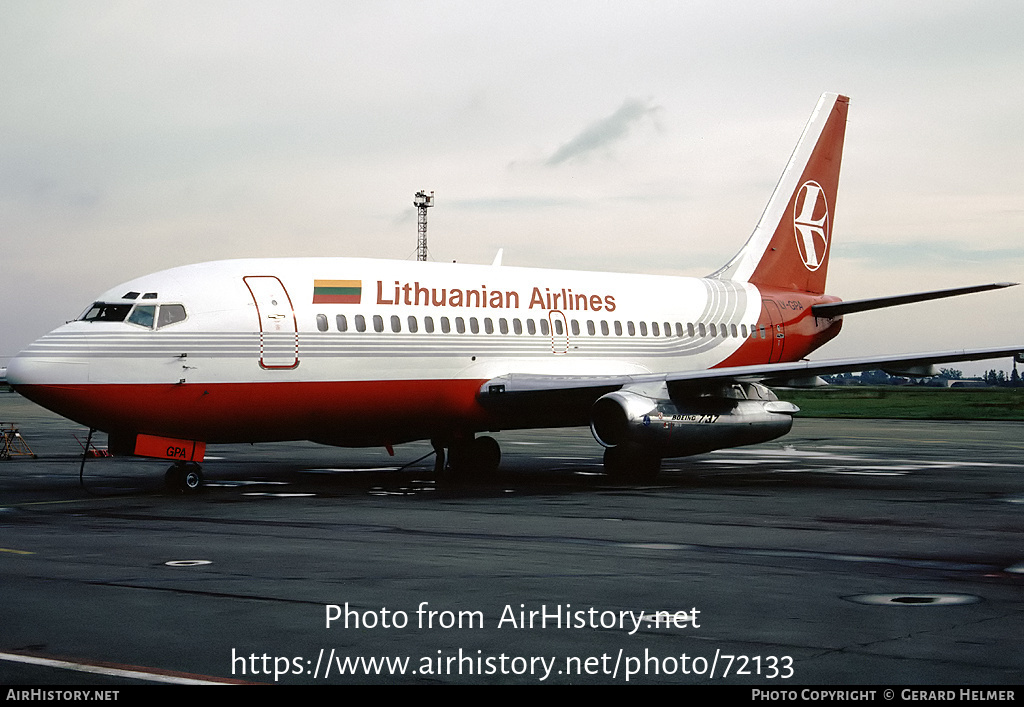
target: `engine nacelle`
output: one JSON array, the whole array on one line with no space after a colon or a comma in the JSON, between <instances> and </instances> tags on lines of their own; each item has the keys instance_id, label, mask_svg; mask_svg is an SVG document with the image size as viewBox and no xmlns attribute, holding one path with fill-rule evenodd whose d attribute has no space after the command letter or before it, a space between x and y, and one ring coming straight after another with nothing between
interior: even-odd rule
<instances>
[{"instance_id":1,"label":"engine nacelle","mask_svg":"<svg viewBox=\"0 0 1024 707\"><path fill-rule=\"evenodd\" d=\"M676 400L652 397L627 389L606 394L597 400L592 409L591 430L596 440L605 447L632 446L657 457L678 457L704 453L717 449L758 443L772 440L788 433L792 425L792 415L799 410L795 405L779 400L769 388L755 384L736 384L718 391L713 395L689 397Z\"/></svg>"}]
</instances>

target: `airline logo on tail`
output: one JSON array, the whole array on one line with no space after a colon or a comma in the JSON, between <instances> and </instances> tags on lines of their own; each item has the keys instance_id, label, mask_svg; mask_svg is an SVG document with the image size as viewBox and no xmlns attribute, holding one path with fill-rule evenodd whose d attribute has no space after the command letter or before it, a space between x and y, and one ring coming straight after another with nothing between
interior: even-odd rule
<instances>
[{"instance_id":1,"label":"airline logo on tail","mask_svg":"<svg viewBox=\"0 0 1024 707\"><path fill-rule=\"evenodd\" d=\"M794 229L798 252L806 268L812 272L818 269L825 260L829 242L829 207L823 188L816 181L807 181L801 187L794 205Z\"/></svg>"}]
</instances>

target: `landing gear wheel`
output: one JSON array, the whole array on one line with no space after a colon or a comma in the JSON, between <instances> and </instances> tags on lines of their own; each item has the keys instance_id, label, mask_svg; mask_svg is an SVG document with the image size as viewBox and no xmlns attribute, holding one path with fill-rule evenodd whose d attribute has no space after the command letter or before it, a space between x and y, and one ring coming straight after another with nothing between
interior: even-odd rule
<instances>
[{"instance_id":1,"label":"landing gear wheel","mask_svg":"<svg viewBox=\"0 0 1024 707\"><path fill-rule=\"evenodd\" d=\"M165 475L165 483L168 489L189 493L195 492L201 487L203 480L203 476L201 468L198 464L192 463L177 463L169 467Z\"/></svg>"},{"instance_id":2,"label":"landing gear wheel","mask_svg":"<svg viewBox=\"0 0 1024 707\"><path fill-rule=\"evenodd\" d=\"M462 476L471 472L480 475L490 474L496 471L500 463L501 453L499 443L490 436L481 437L452 444L449 451L449 468L457 476Z\"/></svg>"},{"instance_id":3,"label":"landing gear wheel","mask_svg":"<svg viewBox=\"0 0 1024 707\"><path fill-rule=\"evenodd\" d=\"M606 473L615 480L628 483L645 482L653 481L660 472L661 458L622 446L605 448L604 457L604 468Z\"/></svg>"},{"instance_id":4,"label":"landing gear wheel","mask_svg":"<svg viewBox=\"0 0 1024 707\"><path fill-rule=\"evenodd\" d=\"M185 466L182 479L182 489L187 492L193 492L197 490L201 487L203 480L202 470L198 464L189 464Z\"/></svg>"},{"instance_id":5,"label":"landing gear wheel","mask_svg":"<svg viewBox=\"0 0 1024 707\"><path fill-rule=\"evenodd\" d=\"M494 438L487 436L483 436L473 440L473 454L475 461L481 472L490 474L496 471L499 467L501 456L500 446Z\"/></svg>"}]
</instances>

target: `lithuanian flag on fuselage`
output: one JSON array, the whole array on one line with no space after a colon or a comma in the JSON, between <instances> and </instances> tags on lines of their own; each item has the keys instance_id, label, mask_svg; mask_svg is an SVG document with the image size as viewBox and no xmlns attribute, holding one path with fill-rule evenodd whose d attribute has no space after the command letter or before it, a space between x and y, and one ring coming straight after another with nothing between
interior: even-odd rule
<instances>
[{"instance_id":1,"label":"lithuanian flag on fuselage","mask_svg":"<svg viewBox=\"0 0 1024 707\"><path fill-rule=\"evenodd\" d=\"M314 289L312 303L317 304L361 304L361 280L314 280Z\"/></svg>"}]
</instances>

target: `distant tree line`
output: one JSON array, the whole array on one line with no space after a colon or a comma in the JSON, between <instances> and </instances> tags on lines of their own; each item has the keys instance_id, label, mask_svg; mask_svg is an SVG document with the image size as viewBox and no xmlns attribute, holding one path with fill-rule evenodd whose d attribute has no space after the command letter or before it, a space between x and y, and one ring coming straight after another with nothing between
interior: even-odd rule
<instances>
[{"instance_id":1,"label":"distant tree line","mask_svg":"<svg viewBox=\"0 0 1024 707\"><path fill-rule=\"evenodd\" d=\"M912 378L892 375L880 370L865 371L858 374L846 373L822 376L823 381L831 385L909 385L929 387L945 387L949 385L948 381L965 381L997 387L1008 387L1015 388L1024 386L1015 364L1010 374L1000 370L991 369L979 378L964 378L962 370L942 367L936 376L921 378Z\"/></svg>"},{"instance_id":2,"label":"distant tree line","mask_svg":"<svg viewBox=\"0 0 1024 707\"><path fill-rule=\"evenodd\" d=\"M1008 376L1003 370L997 371L993 369L986 372L982 379L991 386L1010 387L1022 387L1022 382L1019 374L1015 366Z\"/></svg>"}]
</instances>

